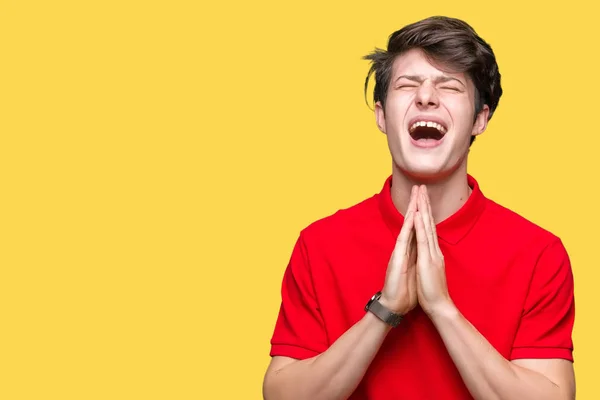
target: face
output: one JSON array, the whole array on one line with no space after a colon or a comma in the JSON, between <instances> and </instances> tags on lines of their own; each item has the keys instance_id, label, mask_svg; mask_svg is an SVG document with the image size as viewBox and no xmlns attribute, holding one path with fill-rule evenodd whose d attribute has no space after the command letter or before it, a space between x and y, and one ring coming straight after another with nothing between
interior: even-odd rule
<instances>
[{"instance_id":1,"label":"face","mask_svg":"<svg viewBox=\"0 0 600 400\"><path fill-rule=\"evenodd\" d=\"M428 61L424 53L418 49L413 49L396 58L392 68L391 79L384 110L378 101L375 106L376 119L379 129L386 134L390 150L395 166L404 174L420 180L430 180L443 179L460 168L465 167L471 136L482 134L486 127L489 109L486 105L475 119L475 86L466 74L449 72L446 68L440 69Z\"/></svg>"}]
</instances>

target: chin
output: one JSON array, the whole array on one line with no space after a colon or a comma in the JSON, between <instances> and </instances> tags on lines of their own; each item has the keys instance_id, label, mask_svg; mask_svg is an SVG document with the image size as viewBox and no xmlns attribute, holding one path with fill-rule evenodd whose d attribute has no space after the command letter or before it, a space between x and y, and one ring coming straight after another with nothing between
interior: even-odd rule
<instances>
[{"instance_id":1,"label":"chin","mask_svg":"<svg viewBox=\"0 0 600 400\"><path fill-rule=\"evenodd\" d=\"M456 171L458 166L454 168L448 168L447 166L436 163L427 164L419 163L410 164L396 165L400 172L404 175L415 181L428 182L440 181L446 178Z\"/></svg>"},{"instance_id":2,"label":"chin","mask_svg":"<svg viewBox=\"0 0 600 400\"><path fill-rule=\"evenodd\" d=\"M440 181L447 177L449 174L445 173L442 171L434 171L419 170L415 171L410 171L407 175L413 180L421 182L435 182Z\"/></svg>"}]
</instances>

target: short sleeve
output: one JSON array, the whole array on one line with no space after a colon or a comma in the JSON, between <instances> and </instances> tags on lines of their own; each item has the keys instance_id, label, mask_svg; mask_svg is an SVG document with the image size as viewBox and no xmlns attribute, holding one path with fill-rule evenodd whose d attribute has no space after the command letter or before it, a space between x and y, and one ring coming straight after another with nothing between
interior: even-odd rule
<instances>
[{"instance_id":1,"label":"short sleeve","mask_svg":"<svg viewBox=\"0 0 600 400\"><path fill-rule=\"evenodd\" d=\"M569 256L560 239L556 239L542 253L534 270L519 327L515 338L511 355L511 359L535 358L559 358L573 361L573 349L572 334L575 316L574 281Z\"/></svg>"},{"instance_id":2,"label":"short sleeve","mask_svg":"<svg viewBox=\"0 0 600 400\"><path fill-rule=\"evenodd\" d=\"M302 234L296 242L290 259L284 274L281 291L282 298L280 308L271 342L270 356L284 356L299 359L309 358L318 355L327 349L327 340L322 317L315 293L307 249Z\"/></svg>"}]
</instances>

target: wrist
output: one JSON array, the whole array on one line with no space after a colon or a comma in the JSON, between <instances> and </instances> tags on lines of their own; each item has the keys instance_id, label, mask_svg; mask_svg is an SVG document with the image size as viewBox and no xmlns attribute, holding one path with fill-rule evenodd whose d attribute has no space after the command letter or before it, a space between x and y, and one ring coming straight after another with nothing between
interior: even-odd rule
<instances>
[{"instance_id":1,"label":"wrist","mask_svg":"<svg viewBox=\"0 0 600 400\"><path fill-rule=\"evenodd\" d=\"M456 318L460 314L459 311L455 305L451 300L448 300L435 305L429 308L426 312L430 318L435 322L436 321L448 320Z\"/></svg>"},{"instance_id":2,"label":"wrist","mask_svg":"<svg viewBox=\"0 0 600 400\"><path fill-rule=\"evenodd\" d=\"M364 317L363 320L369 323L368 327L369 326L378 328L375 330L380 331L384 334L386 334L393 329L393 327L387 323L382 320L371 312L367 312Z\"/></svg>"},{"instance_id":3,"label":"wrist","mask_svg":"<svg viewBox=\"0 0 600 400\"><path fill-rule=\"evenodd\" d=\"M388 305L381 301L382 295L381 291L372 296L372 297L368 302L365 307L365 311L369 312L373 314L383 322L391 326L392 327L396 327L401 321L404 316L398 313L398 312Z\"/></svg>"},{"instance_id":4,"label":"wrist","mask_svg":"<svg viewBox=\"0 0 600 400\"><path fill-rule=\"evenodd\" d=\"M387 299L384 295L382 295L379 300L380 303L389 310L397 314L399 314L403 316L409 311L406 307L400 307L395 304Z\"/></svg>"}]
</instances>

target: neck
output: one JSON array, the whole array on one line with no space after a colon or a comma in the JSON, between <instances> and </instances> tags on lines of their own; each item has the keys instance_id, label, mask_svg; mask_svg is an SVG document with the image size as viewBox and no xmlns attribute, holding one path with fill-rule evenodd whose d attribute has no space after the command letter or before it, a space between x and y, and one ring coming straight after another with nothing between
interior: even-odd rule
<instances>
[{"instance_id":1,"label":"neck","mask_svg":"<svg viewBox=\"0 0 600 400\"><path fill-rule=\"evenodd\" d=\"M408 206L412 186L417 185L426 185L429 196L434 220L436 224L441 222L452 215L460 209L467 200L471 192L467 179L466 165L463 165L455 171L443 179L435 180L427 180L409 176L396 168L393 169L391 194L392 200L397 209L404 215Z\"/></svg>"}]
</instances>

